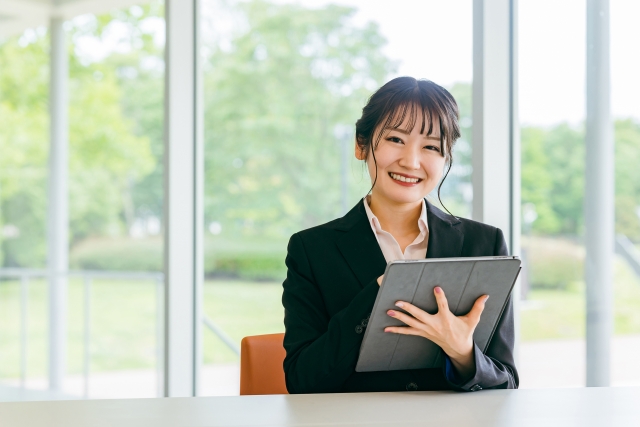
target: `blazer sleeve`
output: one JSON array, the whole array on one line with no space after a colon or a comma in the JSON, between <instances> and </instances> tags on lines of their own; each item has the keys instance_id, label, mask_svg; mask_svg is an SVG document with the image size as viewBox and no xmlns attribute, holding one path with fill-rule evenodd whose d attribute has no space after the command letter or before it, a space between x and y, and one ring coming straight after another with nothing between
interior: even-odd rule
<instances>
[{"instance_id":1,"label":"blazer sleeve","mask_svg":"<svg viewBox=\"0 0 640 427\"><path fill-rule=\"evenodd\" d=\"M463 391L475 391L483 389L517 389L519 384L519 379L515 364L513 350L515 340L513 306L511 296L499 321L486 353L482 352L474 342L474 354L476 367L475 374L463 383L454 383L448 377L447 380L452 388ZM496 229L494 248L494 256L501 256L508 255L508 251L504 236L500 229Z\"/></svg>"},{"instance_id":2,"label":"blazer sleeve","mask_svg":"<svg viewBox=\"0 0 640 427\"><path fill-rule=\"evenodd\" d=\"M285 311L285 331L284 344L286 355L283 365L288 393L315 393L338 392L346 381L354 372L363 335L378 292L379 287L375 279L366 285L345 308L330 317L325 307L322 294L314 278L302 238L295 233L290 240L286 260L287 276L283 284L283 293L282 300Z\"/></svg>"}]
</instances>

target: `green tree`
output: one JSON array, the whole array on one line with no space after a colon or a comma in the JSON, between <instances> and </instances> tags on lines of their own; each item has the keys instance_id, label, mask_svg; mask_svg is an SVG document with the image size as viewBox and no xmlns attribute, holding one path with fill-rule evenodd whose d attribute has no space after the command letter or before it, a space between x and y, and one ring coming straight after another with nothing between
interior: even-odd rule
<instances>
[{"instance_id":1,"label":"green tree","mask_svg":"<svg viewBox=\"0 0 640 427\"><path fill-rule=\"evenodd\" d=\"M345 126L352 130L367 97L386 79L394 66L380 51L385 42L374 23L357 28L352 21L353 9L332 5L312 10L296 5L278 5L260 1L240 4L239 16L243 23L231 36L230 44L212 45L205 78L206 210L208 219L222 222L224 226L248 235L286 236L297 230L327 221L341 214L340 191L340 151L335 130ZM352 181L352 202L364 195L368 179L359 186ZM353 134L348 137L351 148Z\"/></svg>"},{"instance_id":2,"label":"green tree","mask_svg":"<svg viewBox=\"0 0 640 427\"><path fill-rule=\"evenodd\" d=\"M5 265L30 266L42 266L45 259L46 176L48 152L48 35L28 30L23 36L11 38L0 45L0 99L2 123L0 127L0 171L0 205L2 209L2 222L16 228L20 234L2 242ZM133 135L131 121L124 117L120 103L122 93L112 69L101 64L86 63L72 53L70 57L69 96L70 190L70 235L73 243L91 234L103 234L122 226L119 218L122 212L128 183L147 174L153 169L154 161L147 138Z\"/></svg>"},{"instance_id":3,"label":"green tree","mask_svg":"<svg viewBox=\"0 0 640 427\"><path fill-rule=\"evenodd\" d=\"M544 234L567 234L576 235L582 233L583 219L584 171L584 132L565 124L560 124L548 129L524 127L521 132L522 154L522 204L531 203L535 206L538 217L532 227L533 232Z\"/></svg>"},{"instance_id":4,"label":"green tree","mask_svg":"<svg viewBox=\"0 0 640 427\"><path fill-rule=\"evenodd\" d=\"M535 204L538 217L533 226L533 231L542 234L558 234L581 235L583 231L584 217L583 208L585 188L585 168L584 131L580 128L574 128L566 124L559 124L549 129L526 127L522 129L522 202ZM640 124L632 119L619 119L614 122L615 158L615 188L616 232L624 234L636 241L640 241L640 170L637 165L640 154Z\"/></svg>"}]
</instances>

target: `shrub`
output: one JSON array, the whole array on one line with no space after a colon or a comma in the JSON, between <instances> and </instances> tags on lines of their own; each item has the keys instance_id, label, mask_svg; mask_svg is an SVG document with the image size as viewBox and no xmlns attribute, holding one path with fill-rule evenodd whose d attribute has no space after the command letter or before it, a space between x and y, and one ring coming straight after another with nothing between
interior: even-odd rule
<instances>
[{"instance_id":1,"label":"shrub","mask_svg":"<svg viewBox=\"0 0 640 427\"><path fill-rule=\"evenodd\" d=\"M549 289L568 290L574 283L584 280L584 250L583 246L567 238L535 237L525 237L522 242L523 251L525 255L526 266L531 289Z\"/></svg>"},{"instance_id":2,"label":"shrub","mask_svg":"<svg viewBox=\"0 0 640 427\"><path fill-rule=\"evenodd\" d=\"M286 274L284 261L286 254L286 243L278 242L230 242L219 240L214 244L208 240L205 246L204 274L208 277L229 277L253 280L283 280ZM139 239L116 238L118 239L95 238L85 240L75 246L72 250L70 256L70 264L72 269L115 271L163 271L163 243L161 238Z\"/></svg>"}]
</instances>

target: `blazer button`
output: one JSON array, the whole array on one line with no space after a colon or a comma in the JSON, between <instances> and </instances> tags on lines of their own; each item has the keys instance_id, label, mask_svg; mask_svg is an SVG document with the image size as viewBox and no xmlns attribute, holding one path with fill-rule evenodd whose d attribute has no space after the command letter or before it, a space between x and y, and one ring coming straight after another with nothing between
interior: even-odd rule
<instances>
[{"instance_id":1,"label":"blazer button","mask_svg":"<svg viewBox=\"0 0 640 427\"><path fill-rule=\"evenodd\" d=\"M416 383L412 382L406 385L406 390L409 391L414 391L418 390L418 385Z\"/></svg>"},{"instance_id":2,"label":"blazer button","mask_svg":"<svg viewBox=\"0 0 640 427\"><path fill-rule=\"evenodd\" d=\"M362 333L363 329L364 328L360 325L357 325L355 328L355 332L359 334Z\"/></svg>"},{"instance_id":3,"label":"blazer button","mask_svg":"<svg viewBox=\"0 0 640 427\"><path fill-rule=\"evenodd\" d=\"M362 328L363 327L367 327L368 325L368 321L369 319L367 318L365 319L363 319L361 323Z\"/></svg>"}]
</instances>

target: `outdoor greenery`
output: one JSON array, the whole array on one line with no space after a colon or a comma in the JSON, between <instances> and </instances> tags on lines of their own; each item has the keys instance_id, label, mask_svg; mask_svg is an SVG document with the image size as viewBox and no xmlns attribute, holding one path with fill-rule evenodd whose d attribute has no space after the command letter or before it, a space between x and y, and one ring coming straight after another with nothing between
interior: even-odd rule
<instances>
[{"instance_id":1,"label":"outdoor greenery","mask_svg":"<svg viewBox=\"0 0 640 427\"><path fill-rule=\"evenodd\" d=\"M133 369L153 369L155 365L156 309L155 288L153 281L113 281L95 280L92 286L91 305L91 372ZM203 295L204 313L231 337L238 345L242 337L257 334L282 332L284 328L281 301L282 288L280 282L254 282L231 280L206 281ZM524 341L547 339L578 339L584 337L585 300L583 282L575 282L569 289L562 291L540 289L531 291L521 313L521 336ZM19 282L0 282L0 378L15 378L19 376L19 350ZM40 280L30 283L28 335L28 374L30 378L46 376L46 343L47 305L46 284ZM618 262L615 267L615 334L640 334L640 281L624 263ZM79 280L72 280L69 289L69 374L76 375L82 374L83 336L83 283ZM235 363L239 359L210 330L203 329L205 363Z\"/></svg>"},{"instance_id":2,"label":"outdoor greenery","mask_svg":"<svg viewBox=\"0 0 640 427\"><path fill-rule=\"evenodd\" d=\"M532 204L538 217L532 224L531 231L536 234L581 236L584 232L583 204L585 168L584 131L582 127L575 128L566 124L560 124L550 128L525 127L521 130L522 144L522 205ZM624 234L634 241L640 241L640 170L637 166L637 162L640 145L640 124L630 119L615 120L615 176L616 232Z\"/></svg>"},{"instance_id":3,"label":"outdoor greenery","mask_svg":"<svg viewBox=\"0 0 640 427\"><path fill-rule=\"evenodd\" d=\"M206 156L205 221L218 229L214 234L207 233L206 273L250 278L281 279L286 241L293 232L341 216L341 156L348 155L348 207L364 195L369 185L361 167L341 144L350 144L355 120L370 93L393 74L396 65L380 52L385 42L375 24L355 25L351 8L332 6L315 9L256 0L241 3L219 2L217 13L234 23L228 31L208 35L205 41L205 152ZM67 28L70 43L70 201L72 266L76 268L123 270L161 270L162 239L152 236L145 242L132 242L131 235L158 235L162 227L150 232L145 228L149 219L162 223L163 47L157 33L162 32L163 4L156 0L143 7L137 6L96 17L87 15L73 20ZM0 266L41 267L45 264L46 190L48 146L48 34L40 28L0 42L0 151ZM583 235L584 135L582 128L561 124L551 128L522 128L522 203L538 217L524 229L528 234L578 236ZM635 167L634 154L640 144L640 124L629 119L616 121L616 230L640 242L640 222L637 213L640 196L640 169ZM470 181L471 88L467 82L450 87L460 105L463 135L454 152L454 167L444 187L445 205L457 215L469 215L469 203L462 196ZM96 52L88 47L116 40L117 47Z\"/></svg>"},{"instance_id":4,"label":"outdoor greenery","mask_svg":"<svg viewBox=\"0 0 640 427\"><path fill-rule=\"evenodd\" d=\"M352 153L353 127L369 95L397 72L397 65L380 50L386 42L375 23L356 24L353 8L331 5L316 9L261 0L239 2L216 0L216 16L204 18L226 20L226 26L206 21L203 53L205 123L205 272L209 280L204 291L205 312L237 342L243 335L282 331L281 284L288 238L294 232L343 215L342 184L346 174L348 208L367 192L370 182ZM158 271L162 270L164 23L161 0L99 16L85 15L65 25L69 42L70 264L75 269ZM528 300L535 303L522 314L523 339L578 338L584 333L584 252L580 243L584 232L584 126L559 123L552 127L522 127L522 161L523 245L527 259ZM46 262L46 211L48 147L49 35L40 27L0 42L0 267L42 268ZM92 370L150 368L155 360L155 300L153 283L95 281L93 297ZM640 169L637 165L640 142L640 122L622 118L615 121L616 231L640 244ZM460 105L462 134L454 152L454 166L443 188L443 202L454 215L470 216L469 194L471 170L471 84L462 81L449 87ZM18 366L19 287L15 281L0 281L0 377L16 377ZM43 281L34 281L29 293L29 372L41 376L46 370L46 289ZM640 333L640 280L624 264L616 265L616 333ZM81 372L82 283L70 281L69 370L74 373ZM232 362L236 357L205 330L205 362ZM229 29L211 33L217 27Z\"/></svg>"}]
</instances>

